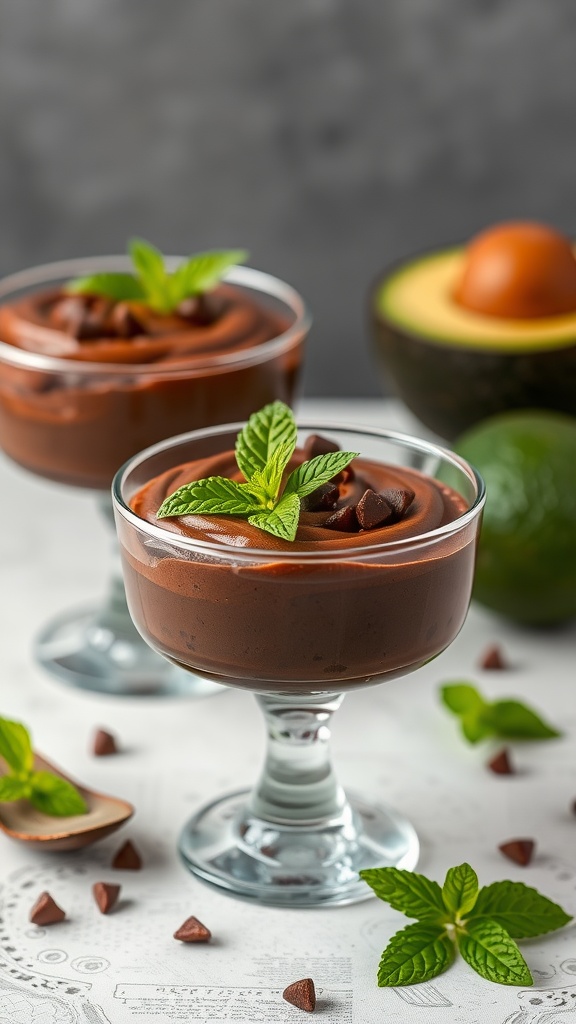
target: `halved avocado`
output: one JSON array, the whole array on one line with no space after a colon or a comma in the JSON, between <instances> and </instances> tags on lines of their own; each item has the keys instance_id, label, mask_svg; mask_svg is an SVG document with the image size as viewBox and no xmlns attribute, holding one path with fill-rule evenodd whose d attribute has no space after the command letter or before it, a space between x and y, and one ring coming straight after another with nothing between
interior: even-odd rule
<instances>
[{"instance_id":1,"label":"halved avocado","mask_svg":"<svg viewBox=\"0 0 576 1024\"><path fill-rule=\"evenodd\" d=\"M442 437L451 440L477 422L506 410L525 408L542 408L576 414L576 313L536 319L506 319L483 315L465 309L453 300L453 290L462 273L465 255L465 248L455 248L422 256L393 269L377 282L371 297L371 310L376 349L385 381L392 381L399 395L420 421Z\"/></svg>"}]
</instances>

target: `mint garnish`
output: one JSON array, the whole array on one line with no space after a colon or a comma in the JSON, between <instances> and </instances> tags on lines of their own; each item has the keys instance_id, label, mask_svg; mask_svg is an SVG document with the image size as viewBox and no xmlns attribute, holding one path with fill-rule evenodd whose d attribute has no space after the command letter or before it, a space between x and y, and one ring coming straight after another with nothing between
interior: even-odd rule
<instances>
[{"instance_id":1,"label":"mint garnish","mask_svg":"<svg viewBox=\"0 0 576 1024\"><path fill-rule=\"evenodd\" d=\"M26 799L38 810L47 815L61 817L86 813L88 809L82 796L70 782L50 772L34 770L34 756L29 731L20 723L0 718L0 756L8 765L10 772L0 777L0 802L11 802L21 799Z\"/></svg>"},{"instance_id":2,"label":"mint garnish","mask_svg":"<svg viewBox=\"0 0 576 1024\"><path fill-rule=\"evenodd\" d=\"M501 881L479 889L477 875L470 865L465 863L448 870L443 887L422 875L392 867L363 870L359 873L378 897L417 921L395 934L382 954L378 971L379 987L402 986L427 981L444 972L454 959L457 948L466 962L483 978L499 984L529 986L533 984L532 976L515 939L534 937L560 928L573 919L561 907L523 883Z\"/></svg>"},{"instance_id":3,"label":"mint garnish","mask_svg":"<svg viewBox=\"0 0 576 1024\"><path fill-rule=\"evenodd\" d=\"M540 740L560 737L561 733L543 720L536 712L520 701L509 699L487 702L473 685L465 682L444 685L441 689L441 699L445 706L459 718L462 731L466 739L473 744L485 738Z\"/></svg>"},{"instance_id":4,"label":"mint garnish","mask_svg":"<svg viewBox=\"0 0 576 1024\"><path fill-rule=\"evenodd\" d=\"M107 272L74 279L66 284L66 291L75 294L99 295L117 301L140 301L159 314L168 314L174 311L185 299L200 295L214 288L231 266L246 261L248 254L245 250L228 250L199 253L191 256L173 271L167 271L162 253L143 239L133 239L129 244L129 250L134 266L134 274Z\"/></svg>"},{"instance_id":5,"label":"mint garnish","mask_svg":"<svg viewBox=\"0 0 576 1024\"><path fill-rule=\"evenodd\" d=\"M342 471L358 453L341 451L318 456L302 464L292 471L282 487L285 471L296 447L297 429L292 410L278 400L252 415L238 436L235 449L236 460L245 482L239 483L223 477L210 477L184 485L164 500L157 513L157 519L182 515L233 515L246 518L249 523L284 540L293 541L296 536L300 512L300 499L308 495Z\"/></svg>"}]
</instances>

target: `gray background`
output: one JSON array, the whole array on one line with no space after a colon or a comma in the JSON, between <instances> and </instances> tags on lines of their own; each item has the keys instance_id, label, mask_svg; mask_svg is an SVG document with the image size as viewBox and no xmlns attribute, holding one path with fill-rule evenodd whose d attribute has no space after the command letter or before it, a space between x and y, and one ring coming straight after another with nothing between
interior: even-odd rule
<instances>
[{"instance_id":1,"label":"gray background","mask_svg":"<svg viewBox=\"0 0 576 1024\"><path fill-rule=\"evenodd\" d=\"M378 394L364 323L367 287L378 270L390 261L423 248L463 238L493 220L519 216L542 218L568 231L575 227L576 161L576 5L573 0L279 0L0 0L0 272L65 256L124 250L126 237L138 233L166 250L184 253L219 246L247 246L252 264L285 278L301 290L312 307L316 323L309 348L305 390L314 395Z\"/></svg>"}]
</instances>

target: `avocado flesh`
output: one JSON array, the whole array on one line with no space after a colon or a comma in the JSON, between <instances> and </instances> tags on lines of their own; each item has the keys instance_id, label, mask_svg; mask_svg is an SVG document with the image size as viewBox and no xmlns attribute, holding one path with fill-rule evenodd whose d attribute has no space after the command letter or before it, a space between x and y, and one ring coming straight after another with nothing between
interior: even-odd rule
<instances>
[{"instance_id":1,"label":"avocado flesh","mask_svg":"<svg viewBox=\"0 0 576 1024\"><path fill-rule=\"evenodd\" d=\"M401 267L386 278L377 290L375 300L375 313L390 324L418 337L446 345L455 345L474 349L504 352L534 351L544 348L562 348L576 344L576 313L546 318L520 319L495 318L464 309L453 300L452 294L463 268L466 250L459 248L439 252L422 257Z\"/></svg>"},{"instance_id":2,"label":"avocado flesh","mask_svg":"<svg viewBox=\"0 0 576 1024\"><path fill-rule=\"evenodd\" d=\"M374 345L385 389L393 385L396 392L421 423L445 440L451 441L479 421L507 410L527 408L543 408L576 415L576 315L519 321L491 318L464 310L451 300L451 291L461 268L464 249L453 249L422 257L397 269L376 284L372 297L371 308Z\"/></svg>"}]
</instances>

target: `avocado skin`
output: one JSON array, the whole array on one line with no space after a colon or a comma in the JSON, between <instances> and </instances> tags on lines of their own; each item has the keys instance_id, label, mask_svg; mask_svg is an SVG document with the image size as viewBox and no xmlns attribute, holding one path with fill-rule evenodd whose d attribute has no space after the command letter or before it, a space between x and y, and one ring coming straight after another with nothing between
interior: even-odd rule
<instances>
[{"instance_id":1,"label":"avocado skin","mask_svg":"<svg viewBox=\"0 0 576 1024\"><path fill-rule=\"evenodd\" d=\"M372 311L372 329L376 355L384 385L392 384L398 395L422 423L442 438L451 441L477 422L504 411L526 408L541 408L576 415L576 336L574 345L566 348L514 353L501 353L442 344L418 337L384 321L381 315Z\"/></svg>"}]
</instances>

